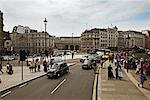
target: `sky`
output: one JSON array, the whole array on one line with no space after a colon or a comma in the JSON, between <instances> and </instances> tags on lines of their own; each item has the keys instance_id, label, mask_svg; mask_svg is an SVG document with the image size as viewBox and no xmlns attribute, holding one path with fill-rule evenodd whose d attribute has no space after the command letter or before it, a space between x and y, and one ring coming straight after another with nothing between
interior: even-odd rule
<instances>
[{"instance_id":1,"label":"sky","mask_svg":"<svg viewBox=\"0 0 150 100\"><path fill-rule=\"evenodd\" d=\"M0 9L3 13L4 21L4 30L7 31L12 32L14 26L22 25L23 26L28 26L32 29L35 29L39 31L44 31L44 19L46 18L48 22L47 23L47 32L51 35L58 36L72 36L72 32L74 36L80 36L82 32L83 32L87 29L96 28L105 28L110 27L112 26L110 25L117 26L119 30L134 30L139 31L143 30L150 29L150 0L0 0Z\"/></svg>"}]
</instances>

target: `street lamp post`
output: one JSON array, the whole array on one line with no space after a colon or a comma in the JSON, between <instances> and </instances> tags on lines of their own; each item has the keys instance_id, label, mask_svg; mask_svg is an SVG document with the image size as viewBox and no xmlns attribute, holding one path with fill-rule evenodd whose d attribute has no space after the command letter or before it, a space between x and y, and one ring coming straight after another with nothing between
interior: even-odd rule
<instances>
[{"instance_id":1,"label":"street lamp post","mask_svg":"<svg viewBox=\"0 0 150 100\"><path fill-rule=\"evenodd\" d=\"M72 60L74 56L74 51L73 40L73 32L72 35Z\"/></svg>"},{"instance_id":2,"label":"street lamp post","mask_svg":"<svg viewBox=\"0 0 150 100\"><path fill-rule=\"evenodd\" d=\"M73 41L73 32L72 35L72 52L74 50Z\"/></svg>"},{"instance_id":3,"label":"street lamp post","mask_svg":"<svg viewBox=\"0 0 150 100\"><path fill-rule=\"evenodd\" d=\"M45 18L44 22L45 28L45 56L47 51L46 45L47 47L46 38L46 30L47 22L48 22L46 18Z\"/></svg>"},{"instance_id":4,"label":"street lamp post","mask_svg":"<svg viewBox=\"0 0 150 100\"><path fill-rule=\"evenodd\" d=\"M127 71L128 73L129 65L129 57L128 59L129 53L129 41L130 37L128 32L127 38L126 36L127 44L126 57L126 61L127 61L126 65Z\"/></svg>"}]
</instances>

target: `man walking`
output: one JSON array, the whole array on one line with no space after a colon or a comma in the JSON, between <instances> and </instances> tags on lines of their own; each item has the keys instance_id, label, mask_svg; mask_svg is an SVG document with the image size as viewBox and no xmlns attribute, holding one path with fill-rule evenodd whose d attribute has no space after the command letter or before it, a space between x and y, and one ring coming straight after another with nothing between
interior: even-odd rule
<instances>
[{"instance_id":1,"label":"man walking","mask_svg":"<svg viewBox=\"0 0 150 100\"><path fill-rule=\"evenodd\" d=\"M2 70L2 64L0 62L0 71L3 75L4 72Z\"/></svg>"},{"instance_id":2,"label":"man walking","mask_svg":"<svg viewBox=\"0 0 150 100\"><path fill-rule=\"evenodd\" d=\"M72 52L72 60L74 56L74 52Z\"/></svg>"}]
</instances>

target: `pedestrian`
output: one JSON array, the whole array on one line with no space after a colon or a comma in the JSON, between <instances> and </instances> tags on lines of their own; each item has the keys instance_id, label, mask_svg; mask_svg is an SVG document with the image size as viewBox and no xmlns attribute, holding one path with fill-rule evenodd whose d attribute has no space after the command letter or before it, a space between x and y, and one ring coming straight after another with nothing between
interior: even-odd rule
<instances>
[{"instance_id":1,"label":"pedestrian","mask_svg":"<svg viewBox=\"0 0 150 100\"><path fill-rule=\"evenodd\" d=\"M116 80L117 78L118 80L118 64L115 69Z\"/></svg>"},{"instance_id":2,"label":"pedestrian","mask_svg":"<svg viewBox=\"0 0 150 100\"><path fill-rule=\"evenodd\" d=\"M120 81L123 77L123 72L121 68L121 66L119 66L118 69L118 75Z\"/></svg>"},{"instance_id":3,"label":"pedestrian","mask_svg":"<svg viewBox=\"0 0 150 100\"><path fill-rule=\"evenodd\" d=\"M108 80L114 78L114 76L112 70L113 70L111 64L108 66Z\"/></svg>"},{"instance_id":4,"label":"pedestrian","mask_svg":"<svg viewBox=\"0 0 150 100\"><path fill-rule=\"evenodd\" d=\"M139 74L141 68L141 64L139 63L138 62L135 73L138 74Z\"/></svg>"},{"instance_id":5,"label":"pedestrian","mask_svg":"<svg viewBox=\"0 0 150 100\"><path fill-rule=\"evenodd\" d=\"M13 73L12 65L8 63L7 62L7 66L6 64L7 68L6 72L10 75L14 74Z\"/></svg>"},{"instance_id":6,"label":"pedestrian","mask_svg":"<svg viewBox=\"0 0 150 100\"><path fill-rule=\"evenodd\" d=\"M0 62L0 71L3 75L4 72L2 70L2 64Z\"/></svg>"},{"instance_id":7,"label":"pedestrian","mask_svg":"<svg viewBox=\"0 0 150 100\"><path fill-rule=\"evenodd\" d=\"M34 72L36 72L37 64L37 58L34 64Z\"/></svg>"},{"instance_id":8,"label":"pedestrian","mask_svg":"<svg viewBox=\"0 0 150 100\"><path fill-rule=\"evenodd\" d=\"M143 87L145 79L145 74L144 76L143 72L142 70L140 74L138 86L143 88L144 86Z\"/></svg>"},{"instance_id":9,"label":"pedestrian","mask_svg":"<svg viewBox=\"0 0 150 100\"><path fill-rule=\"evenodd\" d=\"M96 61L95 60L93 61L94 73L96 73L97 65Z\"/></svg>"},{"instance_id":10,"label":"pedestrian","mask_svg":"<svg viewBox=\"0 0 150 100\"><path fill-rule=\"evenodd\" d=\"M117 65L117 59L115 57L114 61L116 67Z\"/></svg>"},{"instance_id":11,"label":"pedestrian","mask_svg":"<svg viewBox=\"0 0 150 100\"><path fill-rule=\"evenodd\" d=\"M37 63L38 70L40 73L40 62L38 58L36 61Z\"/></svg>"},{"instance_id":12,"label":"pedestrian","mask_svg":"<svg viewBox=\"0 0 150 100\"><path fill-rule=\"evenodd\" d=\"M101 65L101 68L103 68L104 60L101 59L101 63L100 61Z\"/></svg>"},{"instance_id":13,"label":"pedestrian","mask_svg":"<svg viewBox=\"0 0 150 100\"><path fill-rule=\"evenodd\" d=\"M34 63L35 62L31 61L29 69L30 69L30 72L33 72L34 64Z\"/></svg>"},{"instance_id":14,"label":"pedestrian","mask_svg":"<svg viewBox=\"0 0 150 100\"><path fill-rule=\"evenodd\" d=\"M72 52L72 60L74 56L74 52Z\"/></svg>"},{"instance_id":15,"label":"pedestrian","mask_svg":"<svg viewBox=\"0 0 150 100\"><path fill-rule=\"evenodd\" d=\"M54 59L52 59L51 58L50 63L51 68L54 63Z\"/></svg>"},{"instance_id":16,"label":"pedestrian","mask_svg":"<svg viewBox=\"0 0 150 100\"><path fill-rule=\"evenodd\" d=\"M47 72L47 64L46 59L43 63L44 68L44 72Z\"/></svg>"}]
</instances>

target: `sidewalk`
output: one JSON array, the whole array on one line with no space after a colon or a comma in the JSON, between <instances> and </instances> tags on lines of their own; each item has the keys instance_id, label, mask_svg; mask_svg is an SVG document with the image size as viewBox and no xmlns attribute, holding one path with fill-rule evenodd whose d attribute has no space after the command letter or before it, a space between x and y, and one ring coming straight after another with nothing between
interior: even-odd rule
<instances>
[{"instance_id":1,"label":"sidewalk","mask_svg":"<svg viewBox=\"0 0 150 100\"><path fill-rule=\"evenodd\" d=\"M105 68L103 70L102 68L100 73L101 79L102 80L98 83L102 85L100 87L102 88L98 91L100 91L99 94L100 97L97 97L101 100L149 100L139 89L139 88L134 85L130 80L129 76L127 76L125 72L123 72L124 78L123 76L123 80L115 80L117 79L108 80L107 75L107 66L110 64L109 61L106 61L104 65ZM113 67L113 72L115 69L114 64L111 63ZM114 74L115 76L115 71Z\"/></svg>"},{"instance_id":2,"label":"sidewalk","mask_svg":"<svg viewBox=\"0 0 150 100\"><path fill-rule=\"evenodd\" d=\"M21 66L19 66L13 67L14 73L15 74L9 75L6 73L6 67L3 67L3 70L4 74L1 74L0 77L2 81L2 83L0 85L0 92L4 91L13 87L15 87L25 83L29 81L31 81L38 78L43 76L47 74L43 71L43 67L44 68L41 64L41 70L40 72L36 71L38 72L30 72L29 67L25 66L23 66L23 79L22 81ZM75 64L76 63L68 63L68 66L71 66Z\"/></svg>"},{"instance_id":3,"label":"sidewalk","mask_svg":"<svg viewBox=\"0 0 150 100\"><path fill-rule=\"evenodd\" d=\"M23 66L23 81L22 78L21 74L22 76L21 71L21 66L17 66L19 67L13 67L14 73L15 74L9 75L6 73L6 67L3 67L4 74L1 74L0 77L2 81L2 83L0 85L0 92L15 86L23 83L27 81L32 80L36 78L40 77L46 74L43 70L43 66L41 69L41 72L30 72L29 67L25 66Z\"/></svg>"}]
</instances>

